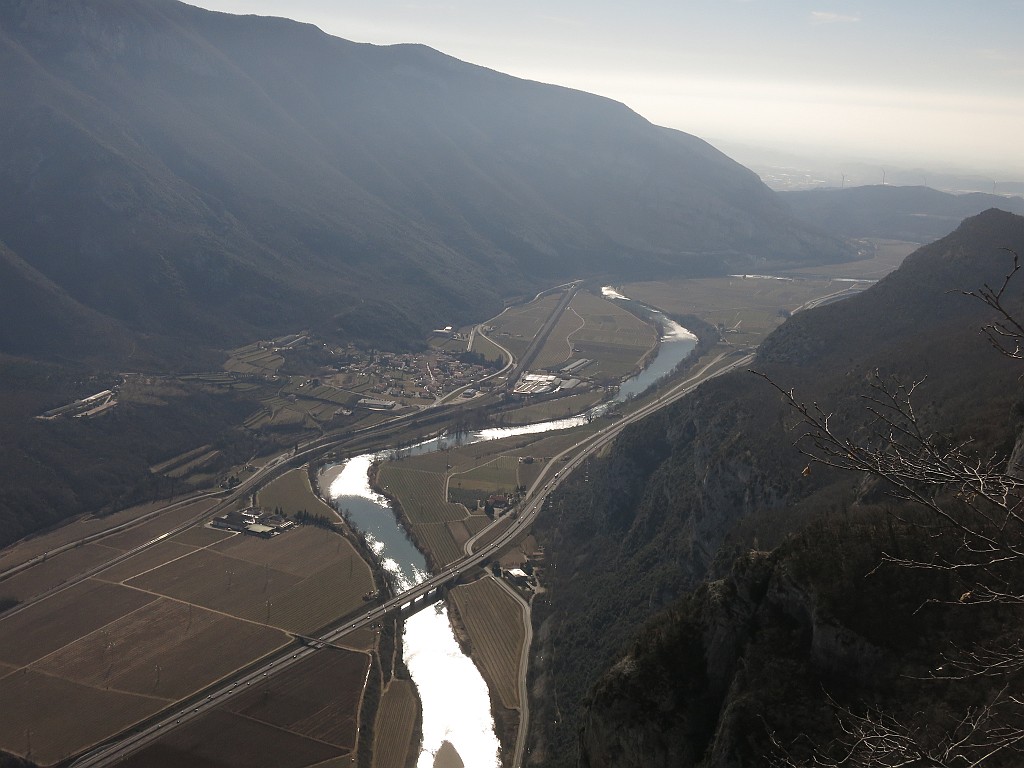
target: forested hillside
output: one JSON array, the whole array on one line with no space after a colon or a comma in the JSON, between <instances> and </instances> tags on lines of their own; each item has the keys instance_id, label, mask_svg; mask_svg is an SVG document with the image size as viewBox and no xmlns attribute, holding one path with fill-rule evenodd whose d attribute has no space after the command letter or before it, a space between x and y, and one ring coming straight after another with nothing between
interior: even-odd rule
<instances>
[{"instance_id":1,"label":"forested hillside","mask_svg":"<svg viewBox=\"0 0 1024 768\"><path fill-rule=\"evenodd\" d=\"M625 432L608 457L595 461L541 520L551 588L536 611L537 663L532 680L537 716L532 734L535 765L576 765L582 728L586 765L761 765L772 729L789 738L806 731L826 738L834 732L825 692L854 701L887 690L888 702L911 711L919 702L897 678L936 660L948 641L976 632L997 635L1009 615L1004 607L988 614L941 610L915 615L925 597L949 598L955 582L931 582L928 575L880 571L868 579L883 550L917 551L929 543L918 528L903 526L890 514L897 509L881 487L853 475L813 465L795 448L797 416L763 378L741 371L703 385L694 395ZM1000 282L1013 262L1004 247L1024 252L1024 218L990 210L966 222L950 236L916 252L893 274L856 298L795 315L764 343L755 367L804 402L822 403L840 432L863 436L871 419L864 402L878 371L882 381L924 381L915 393L916 412L926 430L952 442L971 439L978 453L1010 456L1022 418L1019 363L993 351L979 330L994 314L979 301L958 292ZM1024 284L1016 281L1007 302L1014 309L1024 308Z\"/></svg>"}]
</instances>

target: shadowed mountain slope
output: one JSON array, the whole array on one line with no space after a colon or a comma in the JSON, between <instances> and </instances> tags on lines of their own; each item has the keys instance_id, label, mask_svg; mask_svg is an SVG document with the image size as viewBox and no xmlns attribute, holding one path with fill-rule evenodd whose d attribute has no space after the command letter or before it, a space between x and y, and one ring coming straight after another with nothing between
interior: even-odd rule
<instances>
[{"instance_id":1,"label":"shadowed mountain slope","mask_svg":"<svg viewBox=\"0 0 1024 768\"><path fill-rule=\"evenodd\" d=\"M801 732L832 735L825 689L865 701L888 695L912 713L920 701L899 684L902 657L924 665L947 643L1002 625L990 616L972 627L979 614L911 616L928 594L945 597L956 585L930 585L899 570L866 584L865 577L897 536L905 552L929 545L885 516L893 504L877 485L817 466L805 475L806 458L794 448L796 418L764 379L740 371L702 385L694 394L623 432L608 458L595 459L539 520L539 537L546 548L545 595L537 601L532 742L537 765L762 766L770 727L793 738ZM955 442L972 439L980 455L1010 455L1021 420L1020 363L996 354L979 330L993 315L982 303L959 292L1000 283L1013 261L1002 248L1024 252L1024 218L992 209L965 221L954 233L913 253L900 268L867 291L838 303L795 314L764 342L754 366L806 402L820 402L841 434L864 435L870 420L863 398L876 369L910 383L927 377L915 395L916 410L925 430ZM1024 310L1024 284L1016 280L1007 299L1011 310ZM750 548L766 550L785 544L771 559L744 560ZM669 605L677 614L660 618L648 633L637 629ZM576 745L583 743L584 760L578 764Z\"/></svg>"},{"instance_id":2,"label":"shadowed mountain slope","mask_svg":"<svg viewBox=\"0 0 1024 768\"><path fill-rule=\"evenodd\" d=\"M756 176L693 136L654 126L619 103L568 89L520 80L414 45L383 47L352 43L289 20L212 13L169 0L13 0L0 7L0 99L13 106L0 121L0 241L58 291L143 339L165 336L192 343L220 344L305 324L366 339L394 339L449 319L465 319L500 306L498 298L561 278L618 271L707 273L753 264L835 260L848 254L844 246L797 223ZM38 351L59 351L42 328L30 339Z\"/></svg>"}]
</instances>

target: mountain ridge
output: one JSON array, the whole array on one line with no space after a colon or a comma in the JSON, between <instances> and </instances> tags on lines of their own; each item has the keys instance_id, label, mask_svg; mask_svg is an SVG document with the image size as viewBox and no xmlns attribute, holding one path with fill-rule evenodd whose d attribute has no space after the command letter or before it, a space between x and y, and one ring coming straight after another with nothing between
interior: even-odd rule
<instances>
[{"instance_id":1,"label":"mountain ridge","mask_svg":"<svg viewBox=\"0 0 1024 768\"><path fill-rule=\"evenodd\" d=\"M721 272L729 265L844 258L852 252L837 241L798 225L757 177L695 137L654 126L623 105L584 92L526 81L466 63L419 45L380 47L333 38L309 24L208 12L170 0L129 3L118 0L17 0L0 9L0 53L8 70L1 92L23 108L6 120L0 163L10 179L0 218L0 241L76 299L132 331L220 345L279 329L312 324L325 331L372 338L375 323L394 326L379 337L414 335L450 317L463 321L500 308L500 298L585 272Z\"/></svg>"}]
</instances>

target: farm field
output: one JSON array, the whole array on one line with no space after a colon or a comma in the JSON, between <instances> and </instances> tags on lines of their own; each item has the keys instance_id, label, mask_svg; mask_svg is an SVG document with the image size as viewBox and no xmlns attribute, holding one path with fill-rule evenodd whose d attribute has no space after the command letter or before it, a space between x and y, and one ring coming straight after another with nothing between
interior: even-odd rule
<instances>
[{"instance_id":1,"label":"farm field","mask_svg":"<svg viewBox=\"0 0 1024 768\"><path fill-rule=\"evenodd\" d=\"M591 378L621 379L639 367L642 360L657 345L658 335L652 327L613 302L582 290L574 297L567 310L549 336L537 359L536 367L557 370L572 360L587 358L594 361L580 371L580 375Z\"/></svg>"},{"instance_id":2,"label":"farm field","mask_svg":"<svg viewBox=\"0 0 1024 768\"><path fill-rule=\"evenodd\" d=\"M59 592L23 610L0 617L0 662L21 666L29 664L157 599L157 596L120 586L89 579Z\"/></svg>"},{"instance_id":3,"label":"farm field","mask_svg":"<svg viewBox=\"0 0 1024 768\"><path fill-rule=\"evenodd\" d=\"M471 641L473 659L505 708L512 709L519 708L519 671L525 637L521 604L492 577L488 576L472 583L454 588L450 593Z\"/></svg>"},{"instance_id":4,"label":"farm field","mask_svg":"<svg viewBox=\"0 0 1024 768\"><path fill-rule=\"evenodd\" d=\"M407 758L411 745L418 709L418 705L413 684L408 680L392 679L382 695L378 711L374 733L373 768L405 768Z\"/></svg>"},{"instance_id":5,"label":"farm field","mask_svg":"<svg viewBox=\"0 0 1024 768\"><path fill-rule=\"evenodd\" d=\"M163 500L121 510L104 517L88 517L69 522L53 531L26 539L0 551L0 568L7 569L19 565L48 552L52 552L62 546L79 542L87 537L128 522L141 516L165 507L172 502ZM48 561L59 557L54 554ZM197 501L196 504L205 502ZM173 524L166 527L172 528Z\"/></svg>"},{"instance_id":6,"label":"farm field","mask_svg":"<svg viewBox=\"0 0 1024 768\"><path fill-rule=\"evenodd\" d=\"M270 511L280 508L285 514L293 515L303 509L311 515L322 515L333 521L339 521L340 517L334 509L315 494L310 484L307 471L302 468L289 471L260 490L257 495L257 503L262 509Z\"/></svg>"},{"instance_id":7,"label":"farm field","mask_svg":"<svg viewBox=\"0 0 1024 768\"><path fill-rule=\"evenodd\" d=\"M196 525L172 537L172 541L194 547L207 547L224 540L239 536L236 532L212 528L205 526Z\"/></svg>"},{"instance_id":8,"label":"farm field","mask_svg":"<svg viewBox=\"0 0 1024 768\"><path fill-rule=\"evenodd\" d=\"M171 510L133 528L103 539L103 545L125 550L129 550L146 543L187 521L199 516L216 505L217 499L202 499L177 509Z\"/></svg>"},{"instance_id":9,"label":"farm field","mask_svg":"<svg viewBox=\"0 0 1024 768\"><path fill-rule=\"evenodd\" d=\"M33 664L31 668L48 675L102 690L107 689L165 700L166 704L184 697L232 672L239 667L288 643L291 639L282 632L175 601L161 598L105 625L101 629L67 645Z\"/></svg>"},{"instance_id":10,"label":"farm field","mask_svg":"<svg viewBox=\"0 0 1024 768\"><path fill-rule=\"evenodd\" d=\"M344 750L228 711L216 710L173 730L156 742L117 765L127 768L244 768L255 766L273 766L277 768L305 768L348 755Z\"/></svg>"},{"instance_id":11,"label":"farm field","mask_svg":"<svg viewBox=\"0 0 1024 768\"><path fill-rule=\"evenodd\" d=\"M324 649L290 668L287 675L278 675L225 702L224 709L258 722L349 751L354 749L363 687L369 665L369 655L360 652Z\"/></svg>"},{"instance_id":12,"label":"farm field","mask_svg":"<svg viewBox=\"0 0 1024 768\"><path fill-rule=\"evenodd\" d=\"M160 699L94 688L40 673L30 669L0 678L0 701L18 704L4 707L4 717L0 718L0 748L21 757L29 757L38 765L51 765L102 740L163 708L167 703Z\"/></svg>"},{"instance_id":13,"label":"farm field","mask_svg":"<svg viewBox=\"0 0 1024 768\"><path fill-rule=\"evenodd\" d=\"M363 605L363 595L374 590L372 572L349 542L340 535L318 529L298 529L269 540L254 540L266 548L258 558L253 545L243 540L225 542L230 548L237 548L241 558L213 549L202 549L129 580L131 586L192 603L239 618L266 624L290 631L305 633L330 623ZM302 559L310 552L320 552L324 557L311 560ZM293 542L287 540L292 534L299 534Z\"/></svg>"},{"instance_id":14,"label":"farm field","mask_svg":"<svg viewBox=\"0 0 1024 768\"><path fill-rule=\"evenodd\" d=\"M445 494L445 474L406 467L404 462L386 462L380 466L377 482L390 495L395 496L412 525L428 523L439 523L460 520L466 517L467 511L462 505L449 503Z\"/></svg>"},{"instance_id":15,"label":"farm field","mask_svg":"<svg viewBox=\"0 0 1024 768\"><path fill-rule=\"evenodd\" d=\"M252 536L236 535L213 546L212 550L237 559L289 573L301 577L311 576L325 566L342 559L346 559L351 546L344 537L313 526L299 526L269 541Z\"/></svg>"},{"instance_id":16,"label":"farm field","mask_svg":"<svg viewBox=\"0 0 1024 768\"><path fill-rule=\"evenodd\" d=\"M90 579L0 620L0 655L6 675L0 678L0 701L18 702L18 707L7 707L0 721L0 748L47 765L90 746L291 640L282 632L125 587ZM29 729L33 735L30 745L25 737Z\"/></svg>"},{"instance_id":17,"label":"farm field","mask_svg":"<svg viewBox=\"0 0 1024 768\"><path fill-rule=\"evenodd\" d=\"M63 583L80 573L108 561L122 552L96 543L90 543L53 556L5 579L0 580L0 597L9 597L22 601L29 599Z\"/></svg>"},{"instance_id":18,"label":"farm field","mask_svg":"<svg viewBox=\"0 0 1024 768\"><path fill-rule=\"evenodd\" d=\"M350 766L357 733L358 716L369 660L367 653L324 649L291 668L287 676L275 676L231 698L218 708L175 730L123 763L137 768L195 766L251 768L254 764L298 768L308 766Z\"/></svg>"},{"instance_id":19,"label":"farm field","mask_svg":"<svg viewBox=\"0 0 1024 768\"><path fill-rule=\"evenodd\" d=\"M512 425L527 424L550 420L565 418L583 413L601 401L605 394L603 390L597 389L554 399L543 402L504 412L500 416L501 425Z\"/></svg>"},{"instance_id":20,"label":"farm field","mask_svg":"<svg viewBox=\"0 0 1024 768\"><path fill-rule=\"evenodd\" d=\"M418 541L427 549L435 566L443 567L460 558L463 554L461 547L447 524L440 523L415 525L413 531Z\"/></svg>"},{"instance_id":21,"label":"farm field","mask_svg":"<svg viewBox=\"0 0 1024 768\"><path fill-rule=\"evenodd\" d=\"M185 545L173 540L166 540L156 544L129 558L111 567L99 572L94 578L98 580L119 583L135 577L144 572L194 552L196 548L191 546Z\"/></svg>"},{"instance_id":22,"label":"farm field","mask_svg":"<svg viewBox=\"0 0 1024 768\"><path fill-rule=\"evenodd\" d=\"M518 484L518 472L520 464L517 456L504 454L496 457L469 470L452 474L449 483L465 492L483 497L496 493L512 493Z\"/></svg>"},{"instance_id":23,"label":"farm field","mask_svg":"<svg viewBox=\"0 0 1024 768\"><path fill-rule=\"evenodd\" d=\"M562 298L562 294L551 294L522 306L512 307L488 323L494 329L490 334L496 341L506 347L517 359L521 357Z\"/></svg>"},{"instance_id":24,"label":"farm field","mask_svg":"<svg viewBox=\"0 0 1024 768\"><path fill-rule=\"evenodd\" d=\"M483 355L486 360L491 361L503 360L507 357L503 351L481 332L474 335L472 351Z\"/></svg>"},{"instance_id":25,"label":"farm field","mask_svg":"<svg viewBox=\"0 0 1024 768\"><path fill-rule=\"evenodd\" d=\"M623 293L629 297L654 306L671 315L694 315L711 324L721 325L728 332L726 338L736 344L755 345L783 322L790 312L806 301L837 291L853 287L857 284L834 282L828 279L803 277L779 279L735 276L731 277L671 280L663 282L635 283L623 286Z\"/></svg>"}]
</instances>

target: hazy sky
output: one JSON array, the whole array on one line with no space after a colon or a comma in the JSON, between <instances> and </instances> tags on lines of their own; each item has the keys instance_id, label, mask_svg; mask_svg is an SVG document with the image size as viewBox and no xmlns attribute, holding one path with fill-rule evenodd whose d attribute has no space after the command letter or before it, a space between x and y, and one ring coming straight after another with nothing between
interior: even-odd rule
<instances>
[{"instance_id":1,"label":"hazy sky","mask_svg":"<svg viewBox=\"0 0 1024 768\"><path fill-rule=\"evenodd\" d=\"M1024 0L708 0L563 0L503 2L487 0L189 0L193 4L226 12L284 16L313 23L328 33L351 40L381 44L420 42L467 61L522 77L574 87L620 100L652 121L706 138L805 152L830 151L868 160L978 171L1003 180L1024 177Z\"/></svg>"}]
</instances>

